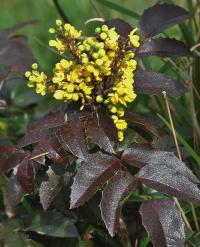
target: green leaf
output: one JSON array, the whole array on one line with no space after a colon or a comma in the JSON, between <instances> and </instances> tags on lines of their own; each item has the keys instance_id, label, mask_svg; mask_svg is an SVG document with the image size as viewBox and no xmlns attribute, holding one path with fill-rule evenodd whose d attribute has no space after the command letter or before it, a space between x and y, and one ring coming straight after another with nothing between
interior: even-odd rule
<instances>
[{"instance_id":1,"label":"green leaf","mask_svg":"<svg viewBox=\"0 0 200 247\"><path fill-rule=\"evenodd\" d=\"M69 238L77 237L78 233L76 228L73 222L68 218L58 212L54 211L46 211L48 212L43 212L38 214L34 217L30 226L25 229L27 231L33 231L39 233L37 234L52 236L52 237Z\"/></svg>"},{"instance_id":2,"label":"green leaf","mask_svg":"<svg viewBox=\"0 0 200 247\"><path fill-rule=\"evenodd\" d=\"M192 235L193 236L189 239L188 243L189 241L189 246L192 247L200 247L200 232L197 233Z\"/></svg>"},{"instance_id":3,"label":"green leaf","mask_svg":"<svg viewBox=\"0 0 200 247\"><path fill-rule=\"evenodd\" d=\"M26 247L23 237L24 236L17 231L20 229L20 222L17 220L10 220L5 224L1 224L0 222L0 239L2 242L0 242L0 244L3 242L3 246L14 247L18 246L21 247Z\"/></svg>"},{"instance_id":4,"label":"green leaf","mask_svg":"<svg viewBox=\"0 0 200 247\"><path fill-rule=\"evenodd\" d=\"M106 7L119 12L126 15L131 17L137 20L141 17L136 13L131 10L125 8L119 5L109 1L105 0L96 0L98 3L103 5L106 6Z\"/></svg>"},{"instance_id":5,"label":"green leaf","mask_svg":"<svg viewBox=\"0 0 200 247\"><path fill-rule=\"evenodd\" d=\"M139 242L139 247L147 247L150 242L150 240L148 236L147 237L143 237Z\"/></svg>"}]
</instances>

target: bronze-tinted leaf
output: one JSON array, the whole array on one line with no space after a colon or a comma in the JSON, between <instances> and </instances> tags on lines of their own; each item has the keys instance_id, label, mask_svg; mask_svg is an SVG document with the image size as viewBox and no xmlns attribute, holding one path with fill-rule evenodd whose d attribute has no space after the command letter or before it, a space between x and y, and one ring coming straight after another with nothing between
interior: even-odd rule
<instances>
[{"instance_id":1,"label":"bronze-tinted leaf","mask_svg":"<svg viewBox=\"0 0 200 247\"><path fill-rule=\"evenodd\" d=\"M98 120L96 115L92 115L94 116L88 118L84 121L84 125L85 131L87 138L91 139L93 143L97 144L98 146L104 150L109 153L114 154L115 152L113 148L112 144L110 140L102 126L100 124L99 120Z\"/></svg>"},{"instance_id":2,"label":"bronze-tinted leaf","mask_svg":"<svg viewBox=\"0 0 200 247\"><path fill-rule=\"evenodd\" d=\"M4 43L0 46L0 52L1 50L0 57L0 65L2 65L13 70L18 72L18 75L23 75L24 71L30 68L31 64L35 61L31 50L28 46L28 44L26 38L22 36L18 36L9 39Z\"/></svg>"},{"instance_id":3,"label":"bronze-tinted leaf","mask_svg":"<svg viewBox=\"0 0 200 247\"><path fill-rule=\"evenodd\" d=\"M192 53L191 53L189 48L182 42L175 39L165 38L159 38L157 39L152 39L148 40L141 44L136 53L137 58L138 57L157 56L163 57L178 56L192 56Z\"/></svg>"},{"instance_id":4,"label":"bronze-tinted leaf","mask_svg":"<svg viewBox=\"0 0 200 247\"><path fill-rule=\"evenodd\" d=\"M8 166L7 163L8 160L11 155L16 152L16 147L13 145L9 145L11 146L0 146L0 173L3 172L5 172L6 171Z\"/></svg>"},{"instance_id":5,"label":"bronze-tinted leaf","mask_svg":"<svg viewBox=\"0 0 200 247\"><path fill-rule=\"evenodd\" d=\"M129 193L137 183L137 179L136 179L128 172L119 170L117 174L110 179L105 189L104 189L100 205L101 212L102 218L108 230L110 235L113 237L115 234L117 230L117 226L121 211L122 203L122 202Z\"/></svg>"},{"instance_id":6,"label":"bronze-tinted leaf","mask_svg":"<svg viewBox=\"0 0 200 247\"><path fill-rule=\"evenodd\" d=\"M46 132L48 133L49 130L56 127L63 125L65 122L65 114L62 112L54 112L56 113L51 113L45 116L34 124L34 125L30 127L26 135L21 139L19 143L19 147L23 147L37 142L42 139Z\"/></svg>"},{"instance_id":7,"label":"bronze-tinted leaf","mask_svg":"<svg viewBox=\"0 0 200 247\"><path fill-rule=\"evenodd\" d=\"M169 165L163 164L151 164L144 166L139 172L138 178L141 182L150 187L160 192L166 193L166 194L178 197L179 198L188 201L197 202L195 203L200 203L200 190L199 190L197 185L193 182L183 173L176 167L174 168L171 164L171 168Z\"/></svg>"},{"instance_id":8,"label":"bronze-tinted leaf","mask_svg":"<svg viewBox=\"0 0 200 247\"><path fill-rule=\"evenodd\" d=\"M19 204L21 200L25 193L18 181L16 177L16 175L12 174L10 178L9 179L8 191L9 193L8 192L9 201L12 207L13 207L17 206L18 202Z\"/></svg>"},{"instance_id":9,"label":"bronze-tinted leaf","mask_svg":"<svg viewBox=\"0 0 200 247\"><path fill-rule=\"evenodd\" d=\"M185 242L184 223L180 213L174 202L168 199L162 199L160 200L150 200L142 203L140 209L140 213L142 217L142 222L146 229L153 243L154 247L181 247L185 246Z\"/></svg>"},{"instance_id":10,"label":"bronze-tinted leaf","mask_svg":"<svg viewBox=\"0 0 200 247\"><path fill-rule=\"evenodd\" d=\"M126 39L128 38L128 36L132 30L132 28L129 23L128 23L121 19L112 19L105 22L105 24L110 28L116 27L115 28L115 29L120 36Z\"/></svg>"},{"instance_id":11,"label":"bronze-tinted leaf","mask_svg":"<svg viewBox=\"0 0 200 247\"><path fill-rule=\"evenodd\" d=\"M135 74L135 89L136 93L140 94L157 95L164 95L161 93L165 90L168 95L175 97L181 96L183 93L187 91L185 86L179 82L161 73L150 71L143 71L137 70Z\"/></svg>"},{"instance_id":12,"label":"bronze-tinted leaf","mask_svg":"<svg viewBox=\"0 0 200 247\"><path fill-rule=\"evenodd\" d=\"M47 131L45 131L41 137L40 141L36 145L33 151L32 156L36 155L36 152L38 155L43 153L44 155L37 159L35 160L41 164L45 164L45 155L51 160L57 163L58 164L67 164L68 162L68 155L66 151L63 148L56 137L55 130L56 129L50 129Z\"/></svg>"},{"instance_id":13,"label":"bronze-tinted leaf","mask_svg":"<svg viewBox=\"0 0 200 247\"><path fill-rule=\"evenodd\" d=\"M144 166L149 164L153 164L164 165L170 169L175 171L179 173L183 176L187 177L187 179L194 183L199 183L199 181L188 167L180 160L175 156L173 152L169 152L161 151L157 149L153 149L150 145L144 144L139 144L133 143L135 144L131 144L129 148L125 150L122 156L122 160L123 160L130 164L140 168Z\"/></svg>"},{"instance_id":14,"label":"bronze-tinted leaf","mask_svg":"<svg viewBox=\"0 0 200 247\"><path fill-rule=\"evenodd\" d=\"M113 174L117 169L119 169L121 163L120 162L115 156L106 155L99 152L100 153L90 154L87 159L78 170L74 178L74 180L71 189L71 199L70 206L71 208L78 207L82 205L93 196L96 192Z\"/></svg>"},{"instance_id":15,"label":"bronze-tinted leaf","mask_svg":"<svg viewBox=\"0 0 200 247\"><path fill-rule=\"evenodd\" d=\"M158 137L162 126L159 121L158 122L155 118L151 118L147 116L139 114L139 113L127 111L125 113L125 117L124 117L128 124L129 125L141 127L143 129L144 129L155 136Z\"/></svg>"},{"instance_id":16,"label":"bronze-tinted leaf","mask_svg":"<svg viewBox=\"0 0 200 247\"><path fill-rule=\"evenodd\" d=\"M190 14L184 9L178 6L171 4L157 4L152 7L145 10L140 20L140 28L143 33L146 37L151 37L163 31L167 28L174 25L179 23L189 18Z\"/></svg>"},{"instance_id":17,"label":"bronze-tinted leaf","mask_svg":"<svg viewBox=\"0 0 200 247\"><path fill-rule=\"evenodd\" d=\"M50 166L47 172L48 177L48 181L43 181L41 184L39 191L40 201L44 210L47 210L55 198L62 188L61 184L62 178L62 177L55 174L51 168Z\"/></svg>"},{"instance_id":18,"label":"bronze-tinted leaf","mask_svg":"<svg viewBox=\"0 0 200 247\"><path fill-rule=\"evenodd\" d=\"M77 157L83 160L85 160L88 154L85 132L83 126L83 125L80 120L75 119L75 120L67 122L65 125L61 127L57 133L57 137L59 141L65 150L70 152Z\"/></svg>"},{"instance_id":19,"label":"bronze-tinted leaf","mask_svg":"<svg viewBox=\"0 0 200 247\"><path fill-rule=\"evenodd\" d=\"M30 160L30 154L24 158L17 168L17 174L16 172L17 179L19 183L22 187L24 191L28 193L32 193L34 192L35 182L35 169L34 164L32 160Z\"/></svg>"},{"instance_id":20,"label":"bronze-tinted leaf","mask_svg":"<svg viewBox=\"0 0 200 247\"><path fill-rule=\"evenodd\" d=\"M25 70L29 68L34 61L34 58L31 50L28 45L28 43L25 37L23 36L12 36L10 37L11 34L24 27L28 25L34 24L38 22L37 20L31 20L19 24L13 27L8 28L0 31L0 65L3 65L8 70L8 74L11 72L17 71L18 76L20 75L22 76Z\"/></svg>"}]
</instances>

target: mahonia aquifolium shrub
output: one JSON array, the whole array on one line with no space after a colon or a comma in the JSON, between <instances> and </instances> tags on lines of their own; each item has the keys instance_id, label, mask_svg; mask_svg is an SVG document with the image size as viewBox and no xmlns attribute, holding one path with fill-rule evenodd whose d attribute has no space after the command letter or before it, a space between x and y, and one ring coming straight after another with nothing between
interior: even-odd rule
<instances>
[{"instance_id":1,"label":"mahonia aquifolium shrub","mask_svg":"<svg viewBox=\"0 0 200 247\"><path fill-rule=\"evenodd\" d=\"M35 92L43 96L47 93L52 93L54 98L66 102L77 101L81 100L81 106L80 110L83 110L86 105L94 110L104 105L108 108L112 118L118 130L118 135L119 141L123 141L124 137L123 133L127 126L127 122L123 119L124 113L124 108L137 97L134 91L134 72L136 69L137 63L134 57L135 55L134 50L140 46L139 37L136 33L138 28L133 29L130 33L127 40L122 42L119 35L113 27L109 29L107 25L103 25L95 29L95 33L94 37L88 37L82 40L81 31L76 30L71 24L63 24L61 20L56 20L56 29L50 27L49 32L55 35L55 39L49 41L49 45L57 50L62 56L68 50L72 56L72 60L62 59L54 66L52 78L48 77L45 73L40 71L36 62L32 66L32 72L28 71L24 74L28 79L28 86L37 88Z\"/></svg>"}]
</instances>

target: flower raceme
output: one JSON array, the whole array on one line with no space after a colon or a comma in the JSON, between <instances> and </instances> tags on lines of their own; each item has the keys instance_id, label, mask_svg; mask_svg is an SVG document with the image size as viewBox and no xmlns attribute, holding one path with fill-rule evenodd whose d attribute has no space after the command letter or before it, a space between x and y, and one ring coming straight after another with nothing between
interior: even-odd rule
<instances>
[{"instance_id":1,"label":"flower raceme","mask_svg":"<svg viewBox=\"0 0 200 247\"><path fill-rule=\"evenodd\" d=\"M49 45L57 50L62 55L68 51L71 55L71 59L61 59L55 66L53 70L53 75L50 79L45 73L40 71L37 64L32 64L32 72L28 71L24 74L28 79L28 87L35 87L37 93L43 95L47 93L52 93L54 98L66 102L77 101L81 101L81 111L85 107L89 107L94 110L104 106L108 109L115 124L118 130L118 137L121 142L124 138L123 132L127 127L127 122L123 119L124 113L124 108L137 97L134 91L134 73L137 63L134 57L135 48L139 47L139 36L136 34L137 28L131 31L127 39L121 38L114 28L110 28L106 25L96 28L94 37L87 37L83 39L81 36L81 31L76 30L71 24L63 24L61 20L56 20L56 29L50 27L49 32L55 35L55 39L49 41Z\"/></svg>"}]
</instances>

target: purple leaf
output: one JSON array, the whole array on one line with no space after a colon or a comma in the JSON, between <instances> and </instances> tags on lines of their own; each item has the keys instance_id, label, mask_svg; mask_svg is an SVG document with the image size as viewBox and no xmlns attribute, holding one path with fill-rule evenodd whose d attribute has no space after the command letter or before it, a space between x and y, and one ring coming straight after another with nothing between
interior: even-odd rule
<instances>
[{"instance_id":1,"label":"purple leaf","mask_svg":"<svg viewBox=\"0 0 200 247\"><path fill-rule=\"evenodd\" d=\"M184 9L178 6L171 4L157 4L152 7L145 10L140 20L140 28L143 33L146 37L151 37L163 31L167 28L174 25L179 23L189 18L190 16L189 12L188 12Z\"/></svg>"},{"instance_id":2,"label":"purple leaf","mask_svg":"<svg viewBox=\"0 0 200 247\"><path fill-rule=\"evenodd\" d=\"M24 72L24 71L29 68L30 68L31 64L35 61L31 50L28 46L28 44L26 38L22 36L16 36L18 37L13 37L7 40L5 43L1 44L0 49L1 53L0 54L0 64L8 68L12 71L14 71L18 72L18 76L20 73L22 77Z\"/></svg>"},{"instance_id":3,"label":"purple leaf","mask_svg":"<svg viewBox=\"0 0 200 247\"><path fill-rule=\"evenodd\" d=\"M137 167L141 168L146 165L151 164L165 165L167 167L179 173L183 176L187 177L191 182L195 183L199 183L199 181L188 167L180 160L175 156L173 152L166 152L155 149L153 149L150 145L144 144L138 144L134 143L136 144L131 144L129 148L125 150L122 156L122 160L128 163Z\"/></svg>"},{"instance_id":4,"label":"purple leaf","mask_svg":"<svg viewBox=\"0 0 200 247\"><path fill-rule=\"evenodd\" d=\"M19 183L25 192L29 193L33 193L34 192L35 182L35 168L32 160L30 160L30 154L24 158L17 168L17 174L16 172L17 179Z\"/></svg>"},{"instance_id":5,"label":"purple leaf","mask_svg":"<svg viewBox=\"0 0 200 247\"><path fill-rule=\"evenodd\" d=\"M51 168L49 167L48 171L47 172L48 177L48 181L43 181L41 184L39 191L40 201L44 210L47 210L50 206L53 201L62 188L61 184L62 180L62 177L55 174Z\"/></svg>"},{"instance_id":6,"label":"purple leaf","mask_svg":"<svg viewBox=\"0 0 200 247\"><path fill-rule=\"evenodd\" d=\"M40 153L47 153L46 156L51 160L57 163L58 164L64 164L68 163L68 156L69 156L65 150L64 150L56 137L55 132L56 132L55 129L50 129L52 130L45 131L40 141L37 145L39 146L40 151L38 150Z\"/></svg>"},{"instance_id":7,"label":"purple leaf","mask_svg":"<svg viewBox=\"0 0 200 247\"><path fill-rule=\"evenodd\" d=\"M96 192L113 174L119 168L121 164L119 160L113 156L112 156L104 154L100 153L91 154L89 155L87 160L78 170L74 178L74 180L71 189L71 199L70 206L71 208L78 207L82 205L92 197Z\"/></svg>"},{"instance_id":8,"label":"purple leaf","mask_svg":"<svg viewBox=\"0 0 200 247\"><path fill-rule=\"evenodd\" d=\"M166 194L178 197L179 198L188 201L192 201L198 203L200 203L200 191L195 183L191 181L187 175L185 176L184 172L182 172L180 168L167 164L151 164L144 166L139 172L138 178L141 182L150 187L160 192L166 193Z\"/></svg>"},{"instance_id":9,"label":"purple leaf","mask_svg":"<svg viewBox=\"0 0 200 247\"><path fill-rule=\"evenodd\" d=\"M16 147L13 145L9 145L11 146L0 146L0 173L3 172L5 172L8 168L7 162L9 158L12 154L16 152Z\"/></svg>"},{"instance_id":10,"label":"purple leaf","mask_svg":"<svg viewBox=\"0 0 200 247\"><path fill-rule=\"evenodd\" d=\"M70 152L77 157L83 160L85 160L88 154L85 132L83 126L83 125L80 120L75 119L75 120L67 122L64 126L61 127L57 133L57 137L59 141L65 150Z\"/></svg>"},{"instance_id":11,"label":"purple leaf","mask_svg":"<svg viewBox=\"0 0 200 247\"><path fill-rule=\"evenodd\" d=\"M101 212L102 218L108 230L110 235L113 237L115 234L117 230L117 226L121 212L122 202L129 193L137 183L137 179L136 179L128 172L119 170L117 174L110 179L105 189L104 189L100 205Z\"/></svg>"},{"instance_id":12,"label":"purple leaf","mask_svg":"<svg viewBox=\"0 0 200 247\"><path fill-rule=\"evenodd\" d=\"M87 138L91 139L93 143L97 144L98 146L104 150L109 153L114 154L115 152L112 145L110 140L106 133L100 124L99 119L98 121L97 116L93 115L92 117L86 119L86 121L84 121L84 125L85 131Z\"/></svg>"},{"instance_id":13,"label":"purple leaf","mask_svg":"<svg viewBox=\"0 0 200 247\"><path fill-rule=\"evenodd\" d=\"M51 113L45 116L34 124L34 126L31 126L26 135L21 139L19 143L19 147L23 147L37 142L41 140L45 134L46 132L48 135L48 131L51 129L62 125L65 124L65 114L62 112L54 112L56 113Z\"/></svg>"},{"instance_id":14,"label":"purple leaf","mask_svg":"<svg viewBox=\"0 0 200 247\"><path fill-rule=\"evenodd\" d=\"M160 200L150 200L142 203L140 209L140 213L142 217L142 222L146 229L153 243L154 247L181 247L185 246L185 242L184 223L181 214L173 201L166 199L162 199Z\"/></svg>"},{"instance_id":15,"label":"purple leaf","mask_svg":"<svg viewBox=\"0 0 200 247\"><path fill-rule=\"evenodd\" d=\"M16 177L16 175L12 174L10 178L9 179L8 191L9 201L12 207L13 207L17 206L18 202L19 204L21 200L25 193L18 181Z\"/></svg>"},{"instance_id":16,"label":"purple leaf","mask_svg":"<svg viewBox=\"0 0 200 247\"><path fill-rule=\"evenodd\" d=\"M125 113L125 120L127 121L128 125L138 126L147 131L151 134L158 137L161 130L162 125L157 121L156 120L156 119L133 112L127 111Z\"/></svg>"},{"instance_id":17,"label":"purple leaf","mask_svg":"<svg viewBox=\"0 0 200 247\"><path fill-rule=\"evenodd\" d=\"M128 23L121 19L112 19L105 22L105 24L110 28L116 27L115 28L116 32L123 38L127 39L128 37L128 36L132 30L132 28L129 23Z\"/></svg>"},{"instance_id":18,"label":"purple leaf","mask_svg":"<svg viewBox=\"0 0 200 247\"><path fill-rule=\"evenodd\" d=\"M175 80L161 73L150 71L143 71L137 70L135 74L135 89L136 93L140 94L157 95L164 95L161 93L165 90L168 95L175 97L181 96L183 93L187 91L186 87L182 84Z\"/></svg>"},{"instance_id":19,"label":"purple leaf","mask_svg":"<svg viewBox=\"0 0 200 247\"><path fill-rule=\"evenodd\" d=\"M148 40L141 44L141 45L137 51L136 54L136 56L142 58L140 57L155 56L165 57L176 56L192 56L192 53L191 53L189 48L182 42L175 39L165 38L160 38L156 39L152 39Z\"/></svg>"}]
</instances>

